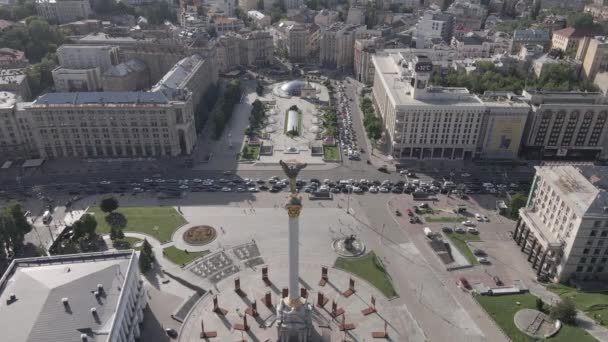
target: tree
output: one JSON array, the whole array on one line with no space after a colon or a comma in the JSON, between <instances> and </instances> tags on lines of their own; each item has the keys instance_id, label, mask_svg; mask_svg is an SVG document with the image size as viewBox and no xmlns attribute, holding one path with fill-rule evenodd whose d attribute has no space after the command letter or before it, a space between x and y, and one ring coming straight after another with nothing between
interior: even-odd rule
<instances>
[{"instance_id":1,"label":"tree","mask_svg":"<svg viewBox=\"0 0 608 342\"><path fill-rule=\"evenodd\" d=\"M102 199L100 205L100 209L105 213L111 213L117 209L118 209L119 205L118 201L116 198L112 197L107 197Z\"/></svg>"},{"instance_id":2,"label":"tree","mask_svg":"<svg viewBox=\"0 0 608 342\"><path fill-rule=\"evenodd\" d=\"M519 209L525 206L527 202L527 196L523 193L519 192L519 193L514 194L511 199L510 206L510 214L511 218L516 219L519 215Z\"/></svg>"},{"instance_id":3,"label":"tree","mask_svg":"<svg viewBox=\"0 0 608 342\"><path fill-rule=\"evenodd\" d=\"M31 91L33 97L36 97L54 85L53 84L52 71L58 65L57 57L54 53L50 53L43 58L41 62L30 66L25 71Z\"/></svg>"},{"instance_id":4,"label":"tree","mask_svg":"<svg viewBox=\"0 0 608 342\"><path fill-rule=\"evenodd\" d=\"M537 298L536 301L536 310L541 311L539 312L544 312L544 303L542 299L541 298Z\"/></svg>"},{"instance_id":5,"label":"tree","mask_svg":"<svg viewBox=\"0 0 608 342\"><path fill-rule=\"evenodd\" d=\"M262 0L258 0L257 3L257 10L259 11L263 11L264 9L264 1Z\"/></svg>"},{"instance_id":6,"label":"tree","mask_svg":"<svg viewBox=\"0 0 608 342\"><path fill-rule=\"evenodd\" d=\"M112 241L124 239L125 234L124 236L123 230L117 227L112 226L110 229L110 238Z\"/></svg>"},{"instance_id":7,"label":"tree","mask_svg":"<svg viewBox=\"0 0 608 342\"><path fill-rule=\"evenodd\" d=\"M257 84L256 88L256 92L258 96L262 96L264 91L264 87L261 83L261 82L258 81Z\"/></svg>"},{"instance_id":8,"label":"tree","mask_svg":"<svg viewBox=\"0 0 608 342\"><path fill-rule=\"evenodd\" d=\"M151 268L152 263L154 262L155 258L152 247L149 242L145 239L144 239L141 252L139 256L139 264L140 270L143 274L144 273L148 272Z\"/></svg>"},{"instance_id":9,"label":"tree","mask_svg":"<svg viewBox=\"0 0 608 342\"><path fill-rule=\"evenodd\" d=\"M86 236L89 240L96 235L95 232L96 232L97 222L93 216L88 214L84 214L79 220L75 222L73 226L74 236L76 239L80 239Z\"/></svg>"},{"instance_id":10,"label":"tree","mask_svg":"<svg viewBox=\"0 0 608 342\"><path fill-rule=\"evenodd\" d=\"M567 18L567 25L574 28L579 29L588 29L592 30L598 28L594 22L592 14L581 12L574 12L569 14Z\"/></svg>"},{"instance_id":11,"label":"tree","mask_svg":"<svg viewBox=\"0 0 608 342\"><path fill-rule=\"evenodd\" d=\"M576 319L577 313L575 305L573 301L569 298L565 298L560 302L553 306L550 311L550 317L555 320L559 320L564 323L572 325L576 324Z\"/></svg>"},{"instance_id":12,"label":"tree","mask_svg":"<svg viewBox=\"0 0 608 342\"><path fill-rule=\"evenodd\" d=\"M117 212L112 212L105 217L106 222L112 227L114 227L122 230L123 229L125 228L127 224L127 220L125 216L121 213Z\"/></svg>"}]
</instances>

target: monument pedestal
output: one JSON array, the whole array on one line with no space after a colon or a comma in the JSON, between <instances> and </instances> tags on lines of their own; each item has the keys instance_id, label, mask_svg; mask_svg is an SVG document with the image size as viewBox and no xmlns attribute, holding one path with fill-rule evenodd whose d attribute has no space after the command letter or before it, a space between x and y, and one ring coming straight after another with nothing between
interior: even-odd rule
<instances>
[{"instance_id":1,"label":"monument pedestal","mask_svg":"<svg viewBox=\"0 0 608 342\"><path fill-rule=\"evenodd\" d=\"M290 303L290 299L287 297L280 301L277 307L277 319L278 341L281 342L289 342L291 341L306 342L310 340L312 333L313 326L312 321L312 306L303 299L301 298L296 299L294 303Z\"/></svg>"}]
</instances>

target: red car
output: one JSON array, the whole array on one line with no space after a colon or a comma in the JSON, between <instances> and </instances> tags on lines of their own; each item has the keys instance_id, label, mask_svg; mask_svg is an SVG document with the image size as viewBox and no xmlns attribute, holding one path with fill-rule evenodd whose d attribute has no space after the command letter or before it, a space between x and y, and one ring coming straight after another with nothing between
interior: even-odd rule
<instances>
[{"instance_id":1,"label":"red car","mask_svg":"<svg viewBox=\"0 0 608 342\"><path fill-rule=\"evenodd\" d=\"M409 217L413 216L413 211L412 213L411 209L408 208L407 211L408 216L411 216Z\"/></svg>"},{"instance_id":2,"label":"red car","mask_svg":"<svg viewBox=\"0 0 608 342\"><path fill-rule=\"evenodd\" d=\"M470 284L466 278L462 277L459 280L461 284L462 287L468 290L471 290L472 288Z\"/></svg>"}]
</instances>

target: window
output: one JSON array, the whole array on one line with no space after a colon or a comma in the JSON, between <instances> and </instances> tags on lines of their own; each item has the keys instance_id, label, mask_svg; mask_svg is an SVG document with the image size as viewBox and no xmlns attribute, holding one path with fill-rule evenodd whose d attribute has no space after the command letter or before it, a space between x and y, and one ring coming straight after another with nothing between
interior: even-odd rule
<instances>
[{"instance_id":1,"label":"window","mask_svg":"<svg viewBox=\"0 0 608 342\"><path fill-rule=\"evenodd\" d=\"M606 257L602 258L601 258L600 262L605 264L608 259L608 258L604 258Z\"/></svg>"},{"instance_id":2,"label":"window","mask_svg":"<svg viewBox=\"0 0 608 342\"><path fill-rule=\"evenodd\" d=\"M590 236L596 236L597 232L596 230L592 230L590 233ZM598 222L600 221L595 221Z\"/></svg>"},{"instance_id":3,"label":"window","mask_svg":"<svg viewBox=\"0 0 608 342\"><path fill-rule=\"evenodd\" d=\"M591 258L590 263L594 264L595 263L597 262L597 258Z\"/></svg>"},{"instance_id":4,"label":"window","mask_svg":"<svg viewBox=\"0 0 608 342\"><path fill-rule=\"evenodd\" d=\"M588 266L586 270L586 272L592 272L593 270L593 266Z\"/></svg>"},{"instance_id":5,"label":"window","mask_svg":"<svg viewBox=\"0 0 608 342\"><path fill-rule=\"evenodd\" d=\"M596 272L603 272L604 268L603 266L598 266L596 270Z\"/></svg>"},{"instance_id":6,"label":"window","mask_svg":"<svg viewBox=\"0 0 608 342\"><path fill-rule=\"evenodd\" d=\"M601 232L600 236L602 237L606 237L608 235L608 231L605 230Z\"/></svg>"},{"instance_id":7,"label":"window","mask_svg":"<svg viewBox=\"0 0 608 342\"><path fill-rule=\"evenodd\" d=\"M583 272L583 266L579 266L576 268L576 272Z\"/></svg>"},{"instance_id":8,"label":"window","mask_svg":"<svg viewBox=\"0 0 608 342\"><path fill-rule=\"evenodd\" d=\"M600 249L594 249L594 253L592 254L596 255L600 254Z\"/></svg>"},{"instance_id":9,"label":"window","mask_svg":"<svg viewBox=\"0 0 608 342\"><path fill-rule=\"evenodd\" d=\"M581 259L580 257L579 263L586 263L587 258L586 257L582 257Z\"/></svg>"},{"instance_id":10,"label":"window","mask_svg":"<svg viewBox=\"0 0 608 342\"><path fill-rule=\"evenodd\" d=\"M587 248L586 247L583 251L583 254L588 254L589 253L589 249Z\"/></svg>"}]
</instances>

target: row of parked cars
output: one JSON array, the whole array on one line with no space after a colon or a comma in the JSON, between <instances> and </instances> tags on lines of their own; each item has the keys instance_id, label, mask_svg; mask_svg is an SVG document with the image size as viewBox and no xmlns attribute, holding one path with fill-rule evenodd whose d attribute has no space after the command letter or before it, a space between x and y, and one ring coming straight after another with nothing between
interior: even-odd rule
<instances>
[{"instance_id":1,"label":"row of parked cars","mask_svg":"<svg viewBox=\"0 0 608 342\"><path fill-rule=\"evenodd\" d=\"M360 150L358 150L356 133L353 128L353 118L349 104L349 100L345 94L343 85L339 83L338 90L338 118L339 138L342 151L345 156L352 160L360 160Z\"/></svg>"}]
</instances>

